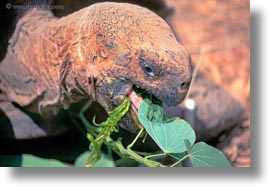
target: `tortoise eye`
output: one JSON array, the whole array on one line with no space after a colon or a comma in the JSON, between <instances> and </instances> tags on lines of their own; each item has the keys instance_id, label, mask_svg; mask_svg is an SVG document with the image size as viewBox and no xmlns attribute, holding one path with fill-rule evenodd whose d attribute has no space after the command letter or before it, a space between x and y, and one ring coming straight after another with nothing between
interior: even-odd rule
<instances>
[{"instance_id":1,"label":"tortoise eye","mask_svg":"<svg viewBox=\"0 0 270 187\"><path fill-rule=\"evenodd\" d=\"M144 59L140 59L140 64L142 68L145 73L146 74L151 77L155 77L155 73L153 68L152 65L147 63Z\"/></svg>"}]
</instances>

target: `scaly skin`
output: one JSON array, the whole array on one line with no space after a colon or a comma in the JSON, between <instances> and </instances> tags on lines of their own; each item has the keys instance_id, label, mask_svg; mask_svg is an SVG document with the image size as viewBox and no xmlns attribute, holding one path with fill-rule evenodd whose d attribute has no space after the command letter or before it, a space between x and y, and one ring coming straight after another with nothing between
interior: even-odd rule
<instances>
[{"instance_id":1,"label":"scaly skin","mask_svg":"<svg viewBox=\"0 0 270 187\"><path fill-rule=\"evenodd\" d=\"M19 20L9 45L7 55L0 65L0 107L5 112L4 102L14 102L46 116L51 112L63 107L67 108L70 103L86 98L92 98L103 106L106 111L110 111L120 104L124 97L130 93L133 85L139 86L155 96L168 105L178 105L184 98L187 92L191 78L191 71L188 53L185 49L176 39L172 31L165 21L151 11L135 5L121 3L99 3L83 9L60 19L55 17L48 11L35 9L28 11L26 15ZM124 127L132 131L136 131L137 127L132 126L132 122L127 114Z\"/></svg>"}]
</instances>

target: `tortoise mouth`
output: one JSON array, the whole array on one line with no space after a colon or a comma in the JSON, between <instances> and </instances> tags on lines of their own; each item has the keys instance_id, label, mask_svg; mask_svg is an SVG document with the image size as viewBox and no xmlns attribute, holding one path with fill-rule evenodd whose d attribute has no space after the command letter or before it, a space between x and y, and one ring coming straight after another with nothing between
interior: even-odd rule
<instances>
[{"instance_id":1,"label":"tortoise mouth","mask_svg":"<svg viewBox=\"0 0 270 187\"><path fill-rule=\"evenodd\" d=\"M131 106L129 110L130 117L131 117L133 121L135 126L139 129L143 128L142 127L142 126L138 119L138 110L140 105L143 101L143 98L141 96L137 95L137 93L134 88L133 88L129 94L128 96L129 96L131 102Z\"/></svg>"},{"instance_id":2,"label":"tortoise mouth","mask_svg":"<svg viewBox=\"0 0 270 187\"><path fill-rule=\"evenodd\" d=\"M143 101L146 98L151 100L156 103L162 104L162 102L153 95L147 92L146 90L139 87L135 85L136 86L133 86L129 94L128 95L130 99L131 103L131 106L129 110L129 114L133 122L137 129L141 129L142 127L142 126L138 119L138 112L140 105Z\"/></svg>"},{"instance_id":3,"label":"tortoise mouth","mask_svg":"<svg viewBox=\"0 0 270 187\"><path fill-rule=\"evenodd\" d=\"M153 101L158 101L162 102L150 93L146 91L146 89L140 87L134 84L128 84L127 82L123 81L118 83L116 87L114 88L113 99L113 106L117 106L121 104L123 101L125 97L130 97L129 98L131 102L131 106L128 112L121 120L119 125L123 128L133 133L137 133L142 127L142 126L138 119L138 112L140 104L142 103L145 98L149 99Z\"/></svg>"}]
</instances>

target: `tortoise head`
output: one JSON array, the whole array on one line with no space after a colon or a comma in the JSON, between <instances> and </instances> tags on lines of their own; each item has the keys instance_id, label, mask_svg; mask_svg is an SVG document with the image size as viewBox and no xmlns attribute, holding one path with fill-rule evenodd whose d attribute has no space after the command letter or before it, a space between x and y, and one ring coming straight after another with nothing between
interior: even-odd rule
<instances>
[{"instance_id":1,"label":"tortoise head","mask_svg":"<svg viewBox=\"0 0 270 187\"><path fill-rule=\"evenodd\" d=\"M106 111L110 111L120 104L123 100L134 92L134 88L138 88L157 98L167 105L177 105L181 103L187 94L192 75L189 56L183 45L178 42L171 29L165 21L157 15L149 10L135 5L121 3L101 3L93 6L97 14L92 24L94 27L91 37L90 63L89 74L96 73L95 95L96 101L100 103ZM139 125L133 125L136 120L136 114L138 107L134 102L134 106L127 115L123 118L121 126L133 132L137 131Z\"/></svg>"}]
</instances>

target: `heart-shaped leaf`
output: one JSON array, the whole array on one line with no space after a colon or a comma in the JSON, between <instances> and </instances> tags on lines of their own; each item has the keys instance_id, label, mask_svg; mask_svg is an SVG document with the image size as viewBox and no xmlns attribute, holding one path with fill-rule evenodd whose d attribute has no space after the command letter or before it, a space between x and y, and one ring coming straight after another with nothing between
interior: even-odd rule
<instances>
[{"instance_id":1,"label":"heart-shaped leaf","mask_svg":"<svg viewBox=\"0 0 270 187\"><path fill-rule=\"evenodd\" d=\"M189 158L191 162L194 167L231 167L231 165L230 163L224 154L219 150L203 142L199 142L194 145L193 146L191 149Z\"/></svg>"},{"instance_id":2,"label":"heart-shaped leaf","mask_svg":"<svg viewBox=\"0 0 270 187\"><path fill-rule=\"evenodd\" d=\"M168 153L181 153L187 150L184 141L186 139L193 145L195 141L196 137L195 138L195 133L191 126L186 122L177 118L170 119L166 119L163 108L160 105L154 104L150 101L146 99L141 104L139 108L138 114L138 118L140 122L146 130L147 132L157 144L163 152Z\"/></svg>"}]
</instances>

